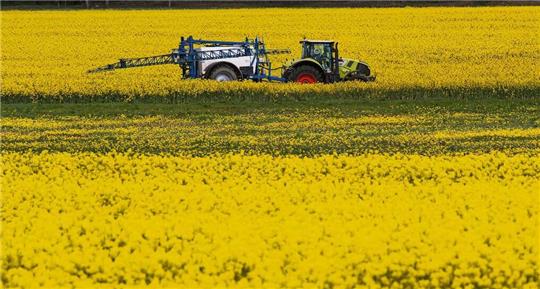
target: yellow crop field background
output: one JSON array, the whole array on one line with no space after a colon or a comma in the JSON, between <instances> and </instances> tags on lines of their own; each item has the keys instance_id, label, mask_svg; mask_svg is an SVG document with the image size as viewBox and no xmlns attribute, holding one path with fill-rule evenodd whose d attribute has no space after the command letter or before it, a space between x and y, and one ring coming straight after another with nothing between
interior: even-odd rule
<instances>
[{"instance_id":1,"label":"yellow crop field background","mask_svg":"<svg viewBox=\"0 0 540 289\"><path fill-rule=\"evenodd\" d=\"M458 91L462 96L489 95L526 97L538 92L539 74L533 72L538 70L540 50L538 28L540 24L540 9L536 7L487 7L473 8L305 9L252 9L147 11L143 10L81 11L2 11L2 83L4 100L21 101L140 100L166 102L205 98L230 99L302 99L322 95L333 98L352 97L387 97L390 91L396 97L408 98L438 96ZM261 36L270 48L290 48L293 54L272 56L275 68L286 59L300 58L300 40L304 37L319 39L334 39L340 43L340 54L345 57L364 60L371 65L379 80L368 84L359 82L330 85L301 86L296 84L260 84L248 82L225 84L203 81L180 81L180 69L174 65L142 68L88 75L87 70L125 58L163 54L178 46L180 36L190 35L198 38L240 41L247 37Z\"/></svg>"},{"instance_id":2,"label":"yellow crop field background","mask_svg":"<svg viewBox=\"0 0 540 289\"><path fill-rule=\"evenodd\" d=\"M3 202L4 283L9 287L103 287L107 285L132 286L205 288L538 288L538 195L540 184L540 158L495 153L478 156L361 155L349 156L324 155L315 158L227 155L195 158L179 156L77 153L16 154L3 155L3 194L11 196Z\"/></svg>"},{"instance_id":3,"label":"yellow crop field background","mask_svg":"<svg viewBox=\"0 0 540 289\"><path fill-rule=\"evenodd\" d=\"M2 96L0 110L1 288L316 288L535 289L540 287L540 78L540 6L517 7L329 8L314 9L300 8L105 10L1 10L0 83ZM268 48L290 48L293 54L270 56L274 67L299 55L301 38L338 40L340 56L367 61L378 80L309 85L245 81L221 83L208 80L182 80L180 69L174 65L137 68L92 74L86 71L124 58L165 54L178 45L180 35L206 39L239 41L247 37L262 36Z\"/></svg>"}]
</instances>

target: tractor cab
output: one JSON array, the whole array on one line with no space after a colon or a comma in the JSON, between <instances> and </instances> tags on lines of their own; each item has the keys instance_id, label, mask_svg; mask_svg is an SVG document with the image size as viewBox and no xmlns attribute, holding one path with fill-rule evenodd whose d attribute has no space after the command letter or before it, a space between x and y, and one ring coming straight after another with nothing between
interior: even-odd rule
<instances>
[{"instance_id":1,"label":"tractor cab","mask_svg":"<svg viewBox=\"0 0 540 289\"><path fill-rule=\"evenodd\" d=\"M334 57L335 52L337 51L333 41L319 40L307 40L305 39L299 42L302 44L302 53L301 58L304 59L310 58L318 62L326 72L330 72L334 69L332 65L335 60Z\"/></svg>"}]
</instances>

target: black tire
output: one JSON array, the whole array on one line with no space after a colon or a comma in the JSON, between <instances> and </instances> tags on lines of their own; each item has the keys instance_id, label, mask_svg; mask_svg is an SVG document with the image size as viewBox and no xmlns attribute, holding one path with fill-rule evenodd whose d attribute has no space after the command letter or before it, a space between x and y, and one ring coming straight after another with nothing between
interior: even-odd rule
<instances>
[{"instance_id":1,"label":"black tire","mask_svg":"<svg viewBox=\"0 0 540 289\"><path fill-rule=\"evenodd\" d=\"M235 70L228 65L218 65L214 68L213 68L209 76L209 79L212 79L218 81L235 81L239 79L239 78Z\"/></svg>"},{"instance_id":2,"label":"black tire","mask_svg":"<svg viewBox=\"0 0 540 289\"><path fill-rule=\"evenodd\" d=\"M370 76L362 75L364 74L359 74L358 71L353 71L346 75L343 79L345 81L353 81L357 80L366 82L370 81Z\"/></svg>"},{"instance_id":3,"label":"black tire","mask_svg":"<svg viewBox=\"0 0 540 289\"><path fill-rule=\"evenodd\" d=\"M288 81L291 82L314 83L312 82L307 82L301 81L302 76L311 76L315 81L316 82L323 82L324 80L323 76L320 70L312 66L308 65L300 65L292 70L288 75Z\"/></svg>"},{"instance_id":4,"label":"black tire","mask_svg":"<svg viewBox=\"0 0 540 289\"><path fill-rule=\"evenodd\" d=\"M371 72L369 66L366 65L362 63L360 63L357 68L357 73L361 75L368 76L370 76Z\"/></svg>"}]
</instances>

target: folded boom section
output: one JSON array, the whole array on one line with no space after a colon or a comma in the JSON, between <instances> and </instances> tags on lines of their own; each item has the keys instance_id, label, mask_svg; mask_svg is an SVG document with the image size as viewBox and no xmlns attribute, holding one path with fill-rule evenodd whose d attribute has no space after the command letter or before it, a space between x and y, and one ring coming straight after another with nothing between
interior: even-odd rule
<instances>
[{"instance_id":1,"label":"folded boom section","mask_svg":"<svg viewBox=\"0 0 540 289\"><path fill-rule=\"evenodd\" d=\"M160 55L147 57L135 58L121 59L116 63L110 64L93 69L88 71L90 73L119 69L124 68L139 67L156 65L169 64L175 64L177 63L175 59L175 54L171 53L171 54Z\"/></svg>"}]
</instances>

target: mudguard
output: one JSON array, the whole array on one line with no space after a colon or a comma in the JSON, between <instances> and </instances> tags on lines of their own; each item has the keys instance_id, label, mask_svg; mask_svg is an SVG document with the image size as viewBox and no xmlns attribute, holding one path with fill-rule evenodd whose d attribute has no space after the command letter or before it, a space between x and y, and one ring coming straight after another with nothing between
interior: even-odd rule
<instances>
[{"instance_id":1,"label":"mudguard","mask_svg":"<svg viewBox=\"0 0 540 289\"><path fill-rule=\"evenodd\" d=\"M301 65L311 65L319 69L322 75L325 75L325 73L321 66L316 60L309 58L304 58L306 59L293 60L289 62L284 65L285 69L282 75L283 78L288 79L288 77L293 70L297 67Z\"/></svg>"}]
</instances>

